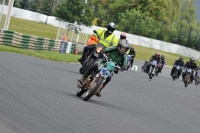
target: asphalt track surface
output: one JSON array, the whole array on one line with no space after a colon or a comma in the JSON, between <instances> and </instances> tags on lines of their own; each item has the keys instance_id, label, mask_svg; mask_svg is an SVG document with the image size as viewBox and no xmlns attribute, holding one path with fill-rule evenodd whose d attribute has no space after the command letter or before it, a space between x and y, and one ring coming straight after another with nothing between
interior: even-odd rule
<instances>
[{"instance_id":1,"label":"asphalt track surface","mask_svg":"<svg viewBox=\"0 0 200 133\"><path fill-rule=\"evenodd\" d=\"M200 133L200 87L193 84L185 88L181 80L172 81L169 75L170 68L164 68L162 74L149 81L147 74L142 73L140 69L136 72L130 71L124 73L120 72L118 75L114 75L111 82L104 89L100 98L94 96L90 101L86 102L75 96L77 90L76 83L77 78L81 76L78 72L80 64L71 64L49 61L33 57L9 53L0 53L0 133ZM141 67L143 62L135 61L135 65Z\"/></svg>"}]
</instances>

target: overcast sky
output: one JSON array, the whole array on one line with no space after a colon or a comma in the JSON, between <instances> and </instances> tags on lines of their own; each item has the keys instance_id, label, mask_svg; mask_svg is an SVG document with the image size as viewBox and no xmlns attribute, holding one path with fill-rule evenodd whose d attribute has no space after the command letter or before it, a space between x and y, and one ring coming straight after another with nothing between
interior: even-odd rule
<instances>
[{"instance_id":1,"label":"overcast sky","mask_svg":"<svg viewBox=\"0 0 200 133\"><path fill-rule=\"evenodd\" d=\"M200 22L200 0L196 0L197 8L197 18Z\"/></svg>"}]
</instances>

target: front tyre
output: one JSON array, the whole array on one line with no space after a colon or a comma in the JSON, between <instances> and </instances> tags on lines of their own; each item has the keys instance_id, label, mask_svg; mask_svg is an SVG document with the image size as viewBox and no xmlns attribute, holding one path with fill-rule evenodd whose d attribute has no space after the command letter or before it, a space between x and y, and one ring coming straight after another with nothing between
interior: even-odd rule
<instances>
[{"instance_id":1,"label":"front tyre","mask_svg":"<svg viewBox=\"0 0 200 133\"><path fill-rule=\"evenodd\" d=\"M95 59L91 58L87 64L82 68L81 74L84 74L87 69L95 62Z\"/></svg>"},{"instance_id":2,"label":"front tyre","mask_svg":"<svg viewBox=\"0 0 200 133\"><path fill-rule=\"evenodd\" d=\"M83 68L83 64L79 70L80 74L81 73L84 67Z\"/></svg>"},{"instance_id":3,"label":"front tyre","mask_svg":"<svg viewBox=\"0 0 200 133\"><path fill-rule=\"evenodd\" d=\"M95 93L103 83L104 79L103 77L99 77L96 82L97 83L93 83L95 84L92 88L88 89L88 91L83 95L83 99L84 101L88 101Z\"/></svg>"},{"instance_id":4,"label":"front tyre","mask_svg":"<svg viewBox=\"0 0 200 133\"><path fill-rule=\"evenodd\" d=\"M76 93L76 96L81 97L85 92L85 90L80 88L79 88Z\"/></svg>"},{"instance_id":5,"label":"front tyre","mask_svg":"<svg viewBox=\"0 0 200 133\"><path fill-rule=\"evenodd\" d=\"M190 81L190 74L186 74L185 81L185 87L187 87Z\"/></svg>"}]
</instances>

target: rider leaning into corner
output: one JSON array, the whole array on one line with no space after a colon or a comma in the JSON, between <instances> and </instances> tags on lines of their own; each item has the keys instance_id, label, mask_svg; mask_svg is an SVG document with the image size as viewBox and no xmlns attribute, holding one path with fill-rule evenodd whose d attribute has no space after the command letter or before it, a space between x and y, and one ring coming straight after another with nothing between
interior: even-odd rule
<instances>
[{"instance_id":1,"label":"rider leaning into corner","mask_svg":"<svg viewBox=\"0 0 200 133\"><path fill-rule=\"evenodd\" d=\"M136 53L133 46L132 45L128 54L133 56L131 58L133 59L129 62L131 63L131 67L133 67L134 58L136 55Z\"/></svg>"},{"instance_id":2,"label":"rider leaning into corner","mask_svg":"<svg viewBox=\"0 0 200 133\"><path fill-rule=\"evenodd\" d=\"M183 67L184 65L184 60L183 62L184 58L182 56L174 62L174 65L176 65L172 68L170 76L171 75L172 77L172 73L173 75L175 68L176 70L176 66ZM178 73L178 79L180 77L182 70L181 68Z\"/></svg>"},{"instance_id":3,"label":"rider leaning into corner","mask_svg":"<svg viewBox=\"0 0 200 133\"><path fill-rule=\"evenodd\" d=\"M192 69L191 80L192 82L194 79L194 70L198 68L197 64L193 61L195 61L194 57L192 57L191 56L190 61L186 62L186 64L184 66L185 68ZM184 80L186 75L186 72L182 73L182 80Z\"/></svg>"},{"instance_id":4,"label":"rider leaning into corner","mask_svg":"<svg viewBox=\"0 0 200 133\"><path fill-rule=\"evenodd\" d=\"M157 75L159 72L160 74L163 68L166 63L166 61L164 55L161 55L159 64L161 64L161 67L158 68L156 75L159 76Z\"/></svg>"},{"instance_id":5,"label":"rider leaning into corner","mask_svg":"<svg viewBox=\"0 0 200 133\"><path fill-rule=\"evenodd\" d=\"M116 61L116 65L118 65L122 68L120 69L126 70L127 62L127 57L126 53L127 51L130 47L130 46L129 42L125 39L121 39L118 43L118 45L116 46L111 47L104 49L105 54L109 54L108 53L110 54L108 55L110 59L112 59L115 63ZM97 62L99 61L96 62L92 65L91 65L80 79L78 79L78 80L82 85L84 81L93 71L100 70L101 64L101 62ZM101 91L105 86L111 79L111 75L110 77L107 77L105 82L104 82L103 86L100 90L99 93L95 94L99 97L101 96ZM118 72L118 70L113 71L117 74Z\"/></svg>"},{"instance_id":6,"label":"rider leaning into corner","mask_svg":"<svg viewBox=\"0 0 200 133\"><path fill-rule=\"evenodd\" d=\"M120 39L116 37L113 32L114 32L115 28L115 23L112 22L108 24L107 29L107 30L103 28L99 28L101 29L97 30L97 33L96 33L99 38L99 43L104 45L107 48L111 46L117 46L119 40ZM96 45L93 45L89 46L85 46L84 50L82 54L82 57L77 61L82 62L84 58L85 59L90 53L91 52L87 52L95 47L95 46Z\"/></svg>"},{"instance_id":7,"label":"rider leaning into corner","mask_svg":"<svg viewBox=\"0 0 200 133\"><path fill-rule=\"evenodd\" d=\"M156 54L154 55L150 58L150 62L153 62L154 59L157 63L157 65L160 61L160 53L156 52L158 53L154 53ZM146 72L150 72L149 71L151 65L147 65L146 68Z\"/></svg>"}]
</instances>

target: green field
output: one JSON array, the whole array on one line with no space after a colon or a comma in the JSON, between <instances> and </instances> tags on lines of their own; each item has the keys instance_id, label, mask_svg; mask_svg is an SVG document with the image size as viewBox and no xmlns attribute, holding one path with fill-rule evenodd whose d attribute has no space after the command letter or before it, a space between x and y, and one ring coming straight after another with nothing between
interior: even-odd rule
<instances>
[{"instance_id":1,"label":"green field","mask_svg":"<svg viewBox=\"0 0 200 133\"><path fill-rule=\"evenodd\" d=\"M80 58L80 55L68 54L62 54L58 52L54 52L38 51L26 50L13 47L2 45L0 45L0 51L5 52L9 52L21 54L25 55L32 56L44 59L56 61L65 62L78 62L77 59Z\"/></svg>"},{"instance_id":2,"label":"green field","mask_svg":"<svg viewBox=\"0 0 200 133\"><path fill-rule=\"evenodd\" d=\"M55 39L56 37L57 32L58 28L53 26L48 25L41 23L25 20L13 17L11 17L10 26L9 25L9 30L11 30L25 34L28 34L37 36L42 37ZM6 51L29 55L51 60L69 62L77 62L77 60L80 56L81 55L65 54L60 54L59 52L55 52L35 51L23 50L16 48L12 48L1 45L0 46L0 51ZM135 45L134 44L136 52L136 57L135 59L144 61L145 59L149 58L157 52L160 52L160 54L165 56L167 64L167 65L171 66L174 61L180 57L180 55L169 53L148 48ZM190 59L186 57L185 57L184 61L188 61ZM198 64L200 64L199 61Z\"/></svg>"}]
</instances>

